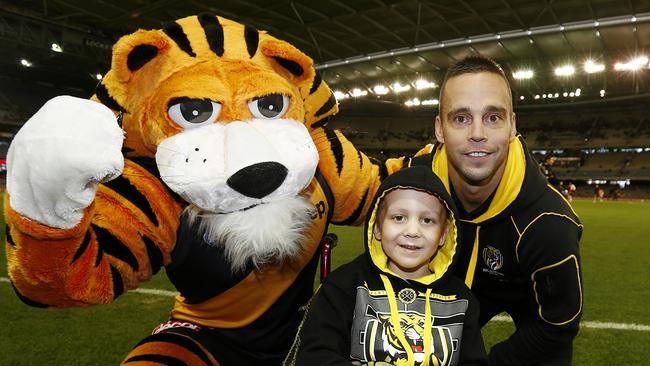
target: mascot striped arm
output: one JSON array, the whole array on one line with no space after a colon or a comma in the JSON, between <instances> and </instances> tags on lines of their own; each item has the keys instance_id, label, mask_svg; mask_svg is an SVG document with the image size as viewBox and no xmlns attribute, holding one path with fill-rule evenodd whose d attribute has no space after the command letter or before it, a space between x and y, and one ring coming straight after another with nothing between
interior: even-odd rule
<instances>
[{"instance_id":1,"label":"mascot striped arm","mask_svg":"<svg viewBox=\"0 0 650 366\"><path fill-rule=\"evenodd\" d=\"M137 345L124 359L125 364L171 364L208 365L279 364L289 348L299 321L298 308L311 297L319 243L329 223L356 224L363 220L381 170L349 143L338 131L326 129L326 119L339 110L331 91L315 71L312 60L293 46L266 33L214 15L203 14L174 21L160 30L140 30L119 40L113 48L112 66L90 100L61 96L48 101L19 131L9 149L5 215L8 225L6 244L9 274L18 296L28 305L48 307L84 306L108 303L147 280L163 266L179 292L168 321Z\"/></svg>"}]
</instances>

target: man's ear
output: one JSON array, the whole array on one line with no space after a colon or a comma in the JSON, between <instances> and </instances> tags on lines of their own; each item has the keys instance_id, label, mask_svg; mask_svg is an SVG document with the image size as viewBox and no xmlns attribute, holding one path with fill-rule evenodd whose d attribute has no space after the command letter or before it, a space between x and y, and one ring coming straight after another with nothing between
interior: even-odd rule
<instances>
[{"instance_id":1,"label":"man's ear","mask_svg":"<svg viewBox=\"0 0 650 366\"><path fill-rule=\"evenodd\" d=\"M511 119L511 130L510 141L511 141L515 138L517 134L516 125L516 117L515 112L512 112Z\"/></svg>"},{"instance_id":2,"label":"man's ear","mask_svg":"<svg viewBox=\"0 0 650 366\"><path fill-rule=\"evenodd\" d=\"M442 122L440 118L440 114L435 117L435 136L437 141L441 143L444 143L444 138L442 130Z\"/></svg>"}]
</instances>

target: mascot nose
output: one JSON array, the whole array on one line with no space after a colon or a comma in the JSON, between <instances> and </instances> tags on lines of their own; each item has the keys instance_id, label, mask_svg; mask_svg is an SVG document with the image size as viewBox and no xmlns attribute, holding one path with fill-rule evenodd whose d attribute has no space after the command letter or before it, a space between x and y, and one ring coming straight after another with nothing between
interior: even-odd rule
<instances>
[{"instance_id":1,"label":"mascot nose","mask_svg":"<svg viewBox=\"0 0 650 366\"><path fill-rule=\"evenodd\" d=\"M288 173L288 169L282 164L275 162L260 162L241 169L232 175L227 181L227 185L238 192L246 196L259 199L266 196L278 188L284 181Z\"/></svg>"}]
</instances>

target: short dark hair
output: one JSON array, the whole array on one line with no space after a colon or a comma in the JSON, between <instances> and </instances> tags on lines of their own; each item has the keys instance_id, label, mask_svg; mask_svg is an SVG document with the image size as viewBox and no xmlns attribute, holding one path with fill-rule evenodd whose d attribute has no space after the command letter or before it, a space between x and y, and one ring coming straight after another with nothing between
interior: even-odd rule
<instances>
[{"instance_id":1,"label":"short dark hair","mask_svg":"<svg viewBox=\"0 0 650 366\"><path fill-rule=\"evenodd\" d=\"M510 85L505 73L499 64L493 60L487 57L478 55L476 56L469 56L455 63L447 70L443 81L440 88L439 103L440 107L442 104L442 99L445 86L447 82L450 78L464 74L486 72L500 75L504 80L511 98L512 100L512 93Z\"/></svg>"}]
</instances>

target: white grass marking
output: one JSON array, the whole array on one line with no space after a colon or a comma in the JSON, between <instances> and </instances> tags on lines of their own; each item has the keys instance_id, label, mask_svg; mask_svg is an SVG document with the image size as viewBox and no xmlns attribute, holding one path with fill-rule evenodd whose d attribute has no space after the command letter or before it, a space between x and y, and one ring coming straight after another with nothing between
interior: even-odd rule
<instances>
[{"instance_id":1,"label":"white grass marking","mask_svg":"<svg viewBox=\"0 0 650 366\"><path fill-rule=\"evenodd\" d=\"M149 294L153 295L162 296L174 297L179 294L178 292L165 290L158 289L144 288L139 288L129 291L130 292L134 292L142 294Z\"/></svg>"},{"instance_id":2,"label":"white grass marking","mask_svg":"<svg viewBox=\"0 0 650 366\"><path fill-rule=\"evenodd\" d=\"M580 323L580 328L605 329L627 330L646 331L650 331L650 326L646 325L637 324L631 323L618 323L595 321L584 321ZM509 316L505 315L498 315L491 319L491 321L508 322L512 322L512 320Z\"/></svg>"},{"instance_id":3,"label":"white grass marking","mask_svg":"<svg viewBox=\"0 0 650 366\"><path fill-rule=\"evenodd\" d=\"M646 325L630 323L619 323L595 321L584 321L580 323L581 328L604 329L625 330L646 331L650 331L650 326ZM134 293L171 297L175 297L179 292L158 289L146 288L139 288L129 291ZM512 322L512 320L509 316L503 315L497 315L490 321L507 322ZM0 282L10 283L9 279L5 277L0 277Z\"/></svg>"},{"instance_id":4,"label":"white grass marking","mask_svg":"<svg viewBox=\"0 0 650 366\"><path fill-rule=\"evenodd\" d=\"M161 296L174 297L179 294L178 292L158 289L144 288L140 288L129 291L129 292L133 292L141 294L148 294L152 295ZM4 277L0 277L0 282L4 282L9 283L10 281L8 278Z\"/></svg>"}]
</instances>

